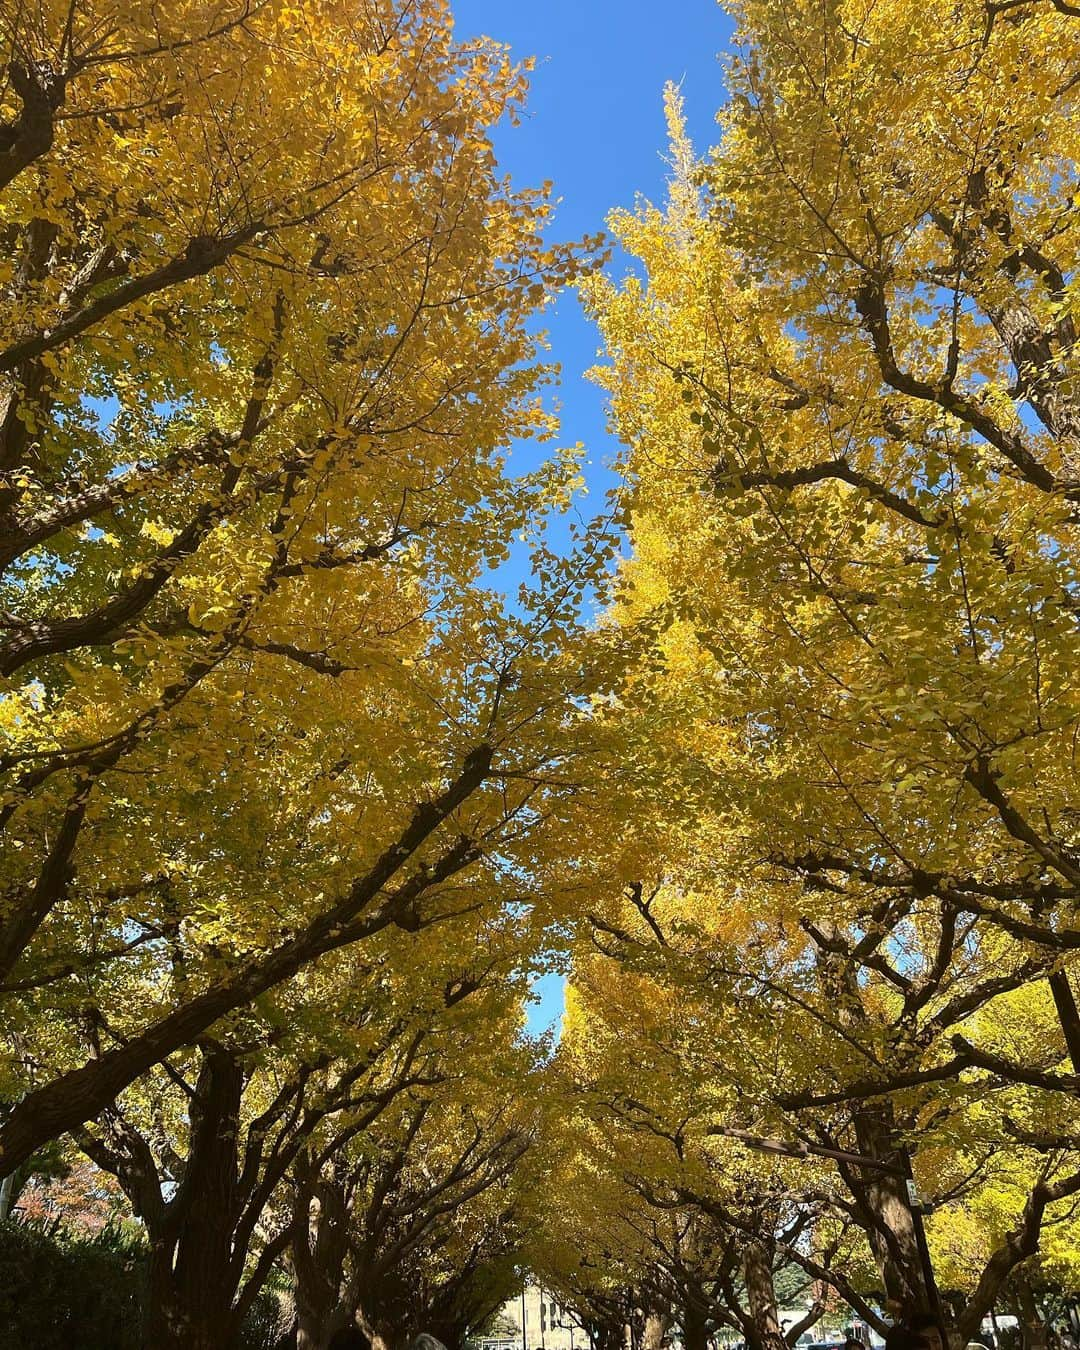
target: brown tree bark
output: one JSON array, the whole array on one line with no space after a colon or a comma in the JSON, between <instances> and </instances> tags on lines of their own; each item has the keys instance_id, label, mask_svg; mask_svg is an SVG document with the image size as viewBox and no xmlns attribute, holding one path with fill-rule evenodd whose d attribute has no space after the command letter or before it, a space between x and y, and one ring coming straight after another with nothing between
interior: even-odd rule
<instances>
[{"instance_id":1,"label":"brown tree bark","mask_svg":"<svg viewBox=\"0 0 1080 1350\"><path fill-rule=\"evenodd\" d=\"M590 1329L590 1338L594 1350L625 1350L627 1342L627 1334L628 1328L621 1317L610 1317L593 1324Z\"/></svg>"},{"instance_id":2,"label":"brown tree bark","mask_svg":"<svg viewBox=\"0 0 1080 1350\"><path fill-rule=\"evenodd\" d=\"M151 1244L144 1343L149 1347L231 1348L241 1324L285 1246L287 1231L266 1240L254 1261L250 1261L252 1237L270 1196L293 1157L287 1142L269 1163L254 1146L262 1137L258 1130L241 1140L241 1108L246 1076L242 1063L225 1046L208 1041L201 1047L202 1065L188 1107L190 1130L183 1154L169 1148L167 1163L161 1163L150 1144L118 1109L105 1114L96 1131L78 1130L75 1140L90 1159L117 1179L145 1226ZM285 1093L282 1109L293 1099ZM259 1119L272 1124L272 1113Z\"/></svg>"},{"instance_id":3,"label":"brown tree bark","mask_svg":"<svg viewBox=\"0 0 1080 1350\"><path fill-rule=\"evenodd\" d=\"M367 1317L361 1312L356 1320L370 1342L372 1350L402 1350L408 1340L408 1335L404 1328L382 1319L374 1320Z\"/></svg>"},{"instance_id":4,"label":"brown tree bark","mask_svg":"<svg viewBox=\"0 0 1080 1350\"><path fill-rule=\"evenodd\" d=\"M883 1280L888 1299L896 1304L905 1318L936 1313L933 1297L927 1286L913 1215L904 1178L891 1173L868 1170L861 1176L855 1175L857 1169L850 1169L848 1184L873 1219L867 1227L867 1237ZM895 1166L902 1155L896 1136L895 1117L890 1103L879 1106L858 1108L853 1119L860 1152L885 1164Z\"/></svg>"},{"instance_id":5,"label":"brown tree bark","mask_svg":"<svg viewBox=\"0 0 1080 1350\"><path fill-rule=\"evenodd\" d=\"M1024 1350L1048 1350L1049 1340L1048 1328L1038 1307L1030 1282L1023 1275L1014 1275L1013 1280L1015 1295L1015 1306L1022 1333Z\"/></svg>"},{"instance_id":6,"label":"brown tree bark","mask_svg":"<svg viewBox=\"0 0 1080 1350\"><path fill-rule=\"evenodd\" d=\"M298 1323L297 1350L329 1350L335 1336L352 1322L354 1315L341 1295L348 1247L348 1219L344 1194L329 1178L312 1176L301 1166L290 1249Z\"/></svg>"},{"instance_id":7,"label":"brown tree bark","mask_svg":"<svg viewBox=\"0 0 1080 1350\"><path fill-rule=\"evenodd\" d=\"M232 1245L238 1205L237 1141L244 1076L239 1064L227 1053L211 1050L206 1056L192 1110L192 1135L188 1167L183 1183L185 1200L180 1210L167 1213L164 1230L152 1235L152 1255L147 1307L145 1344L148 1350L230 1350L237 1329L232 1309L240 1272L233 1258Z\"/></svg>"},{"instance_id":8,"label":"brown tree bark","mask_svg":"<svg viewBox=\"0 0 1080 1350\"><path fill-rule=\"evenodd\" d=\"M683 1350L708 1350L708 1340L707 1323L704 1313L699 1307L689 1305L683 1308L680 1323L681 1341Z\"/></svg>"},{"instance_id":9,"label":"brown tree bark","mask_svg":"<svg viewBox=\"0 0 1080 1350\"><path fill-rule=\"evenodd\" d=\"M147 1310L143 1341L145 1350L233 1350L236 1329L230 1309L232 1289L218 1277L195 1296L185 1281L178 1281L171 1265L171 1251L159 1246L151 1255Z\"/></svg>"},{"instance_id":10,"label":"brown tree bark","mask_svg":"<svg viewBox=\"0 0 1080 1350\"><path fill-rule=\"evenodd\" d=\"M929 1284L920 1247L916 1224L900 1165L906 1157L898 1138L895 1113L891 1100L878 1103L857 1103L853 1108L852 1120L860 1154L891 1170L883 1170L845 1162L838 1164L845 1182L853 1196L888 1298L904 1319L928 1315L940 1316L935 1293ZM833 1003L840 1026L857 1033L866 1029L867 1017L854 964L844 955L840 932L832 922L822 922L813 934L819 947L817 965L822 987Z\"/></svg>"},{"instance_id":11,"label":"brown tree bark","mask_svg":"<svg viewBox=\"0 0 1080 1350\"><path fill-rule=\"evenodd\" d=\"M780 1329L772 1261L764 1245L759 1242L749 1241L746 1246L744 1257L744 1279L746 1288L748 1309L753 1328L754 1337L760 1350L789 1350Z\"/></svg>"},{"instance_id":12,"label":"brown tree bark","mask_svg":"<svg viewBox=\"0 0 1080 1350\"><path fill-rule=\"evenodd\" d=\"M1052 973L1048 979L1066 1044L1074 1071L1080 1074L1080 1016L1067 971L1063 969Z\"/></svg>"}]
</instances>

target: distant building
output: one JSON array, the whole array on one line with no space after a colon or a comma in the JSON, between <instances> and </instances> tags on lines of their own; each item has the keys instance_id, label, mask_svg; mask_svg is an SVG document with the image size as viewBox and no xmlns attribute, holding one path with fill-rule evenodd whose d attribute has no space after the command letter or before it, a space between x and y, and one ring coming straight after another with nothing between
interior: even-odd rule
<instances>
[{"instance_id":1,"label":"distant building","mask_svg":"<svg viewBox=\"0 0 1080 1350\"><path fill-rule=\"evenodd\" d=\"M513 1324L513 1335L508 1330L498 1335L480 1338L479 1350L588 1350L588 1338L568 1309L561 1307L552 1293L535 1285L528 1285L523 1294L503 1306L498 1319L501 1324Z\"/></svg>"}]
</instances>

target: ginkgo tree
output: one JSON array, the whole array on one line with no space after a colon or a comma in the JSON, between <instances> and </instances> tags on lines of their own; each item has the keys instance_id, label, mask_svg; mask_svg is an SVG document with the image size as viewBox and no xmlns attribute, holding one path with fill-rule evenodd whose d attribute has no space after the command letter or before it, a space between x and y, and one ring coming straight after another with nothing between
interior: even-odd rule
<instances>
[{"instance_id":1,"label":"ginkgo tree","mask_svg":"<svg viewBox=\"0 0 1080 1350\"><path fill-rule=\"evenodd\" d=\"M145 1076L88 1126L72 1131L78 1145L104 1172L116 1177L146 1232L149 1249L145 1323L146 1341L160 1346L229 1346L292 1240L293 1169L313 1148L330 1156L371 1127L402 1093L439 1081L428 1045L433 1035L454 1036L453 1010L487 980L488 970L468 976L432 962L428 971L414 973L403 990L382 961L376 967L343 961L290 983L273 1006L243 1010L200 1039L199 1045Z\"/></svg>"},{"instance_id":2,"label":"ginkgo tree","mask_svg":"<svg viewBox=\"0 0 1080 1350\"><path fill-rule=\"evenodd\" d=\"M1077 21L1067 5L747 4L732 5L740 30L717 149L696 163L671 94L674 178L669 206L617 214L613 224L639 269L623 283L599 278L588 287L610 360L601 374L625 448L623 508L632 546L611 628L638 634L644 648L600 713L622 737L601 857L586 864L608 899L597 915L620 944L629 890L634 941L692 956L721 1026L740 1030L713 1058L714 1072L754 1058L775 1127L820 1146L829 1132L882 1167L873 1183L850 1168L853 1199L878 1214L867 1226L888 1292L907 1316L935 1306L904 1184L906 1154L942 1111L957 1145L977 1125L966 1097L989 1094L990 1136L1028 1158L1028 1192L960 1315L959 1338L974 1334L1004 1275L1037 1251L1043 1222L1080 1190L1075 1131L1077 1016L1068 971L1078 940L1075 769L1077 622L1075 330ZM685 1056L686 1075L708 1074L707 1062Z\"/></svg>"},{"instance_id":3,"label":"ginkgo tree","mask_svg":"<svg viewBox=\"0 0 1080 1350\"><path fill-rule=\"evenodd\" d=\"M126 6L57 1L6 17L11 58L0 108L5 306L0 358L3 395L0 753L0 988L6 1037L0 1170L10 1170L44 1141L93 1118L150 1068L320 957L386 929L405 935L479 905L495 908L544 876L543 798L573 785L571 727L587 675L568 645L576 608L603 550L537 564L538 584L512 620L473 584L530 522L564 499L576 472L570 456L512 478L504 468L511 441L553 435L529 321L551 291L579 274L581 251L545 246L546 193L512 190L496 169L490 129L519 110L526 77L495 43L456 41L446 7L431 0L382 0L300 7L277 0ZM90 1052L72 1010L96 1021L98 1045Z\"/></svg>"},{"instance_id":4,"label":"ginkgo tree","mask_svg":"<svg viewBox=\"0 0 1080 1350\"><path fill-rule=\"evenodd\" d=\"M967 999L965 972L953 972L946 995L933 991L922 1026L910 1020L887 981L875 970L850 978L831 952L825 958L799 929L785 937L765 904L754 921L741 915L734 941L720 873L718 892L630 888L620 907L601 896L590 918L596 952L578 958L579 983L589 991L590 1014L578 1034L588 1047L593 1110L607 1140L616 1121L629 1140L609 1165L625 1174L652 1209L699 1211L718 1238L733 1241L743 1289L759 1291L743 1310L723 1286L714 1316L746 1315L751 1339L773 1337L764 1271L793 1268L883 1333L892 1317L933 1310L959 1338L974 1334L995 1301L1017 1288L1042 1242L1067 1243L1075 1221L1079 1148L1075 1096L1040 1082L1034 1086L975 1069L960 1075L948 1055L924 1039L935 1023L946 1028ZM985 1047L1006 1045L1021 1058L1063 1052L1051 993L1042 980L980 1003L963 1025ZM937 1070L897 1071L920 1041ZM926 1219L912 1209L907 1179L914 1179ZM674 878L685 859L664 859Z\"/></svg>"},{"instance_id":5,"label":"ginkgo tree","mask_svg":"<svg viewBox=\"0 0 1080 1350\"><path fill-rule=\"evenodd\" d=\"M540 1061L541 1045L522 1036L522 979L509 965L497 970L487 958L465 973L453 967L454 952L445 952L446 968L431 954L429 998L403 1037L408 1069L406 1080L397 1074L385 1107L359 1121L344 1114L310 1134L294 1160L284 1201L287 1257L295 1288L299 1343L306 1350L324 1350L344 1328L360 1326L373 1344L396 1350L425 1329L456 1345L512 1294L518 1279L519 1207L533 1171L529 1157L556 1102ZM415 999L415 981L403 978L401 995Z\"/></svg>"},{"instance_id":6,"label":"ginkgo tree","mask_svg":"<svg viewBox=\"0 0 1080 1350\"><path fill-rule=\"evenodd\" d=\"M728 1010L725 1030L699 997L644 945L612 951L613 926L597 918L593 944L577 953L558 1062L573 1084L559 1152L560 1214L548 1216L540 1259L544 1276L581 1315L605 1327L621 1315L647 1347L674 1329L686 1346L705 1346L720 1328L727 1328L759 1350L791 1345L820 1319L831 1290L882 1331L887 1324L857 1291L861 1273L873 1268L864 1233L843 1212L827 1164L810 1158L793 1163L746 1149L753 1108L741 1102L761 1093L749 1072L741 1084L710 1050L738 1029ZM810 1296L805 1316L781 1328L775 1280L782 1270L794 1275Z\"/></svg>"},{"instance_id":7,"label":"ginkgo tree","mask_svg":"<svg viewBox=\"0 0 1080 1350\"><path fill-rule=\"evenodd\" d=\"M386 1347L429 1318L457 1337L532 1263L600 1345L660 1344L672 1325L696 1348L723 1324L764 1350L783 1350L775 1276L793 1266L875 1324L933 1312L961 1345L1005 1292L1028 1306L1037 1255L1065 1269L1080 1182L1078 705L1080 436L1075 325L1080 22L1065 0L840 0L831 6L740 0L719 147L696 161L671 93L671 200L613 218L635 274L585 277L598 245L550 247L550 190L517 191L499 172L491 132L521 111L527 73L488 40L459 41L444 0L49 1L5 11L0 143L0 1177L66 1133L115 1178L143 1218L152 1251L151 1325L161 1343L227 1343L272 1265L289 1262L308 1345L353 1322ZM574 493L577 456L554 451L524 474L506 461L517 441L555 442L536 320L551 295L580 279L608 351L601 378L624 449L616 511L628 555L612 578L607 520L557 557L534 525ZM549 1063L520 1034L527 971L555 947L570 955L574 983L563 1046ZM533 577L510 604L484 584L519 535L532 549ZM923 1226L910 1180L938 1207Z\"/></svg>"}]
</instances>

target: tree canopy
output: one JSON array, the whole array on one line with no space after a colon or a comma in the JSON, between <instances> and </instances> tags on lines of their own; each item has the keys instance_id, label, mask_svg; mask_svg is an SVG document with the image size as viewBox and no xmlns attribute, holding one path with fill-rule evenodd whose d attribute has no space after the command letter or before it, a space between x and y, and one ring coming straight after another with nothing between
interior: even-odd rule
<instances>
[{"instance_id":1,"label":"tree canopy","mask_svg":"<svg viewBox=\"0 0 1080 1350\"><path fill-rule=\"evenodd\" d=\"M1015 1308L1031 1350L1045 1350L1045 1318L1080 1285L1080 1019L1072 986L1079 952L1080 376L1076 329L1080 15L1066 0L740 0L715 148L696 151L669 87L670 195L611 216L625 271L597 237L553 243L553 191L507 180L491 137L523 113L529 72L495 41L460 39L444 0L50 1L5 9L0 135L0 977L0 1223L24 1196L88 1168L138 1253L146 1344L221 1350L244 1344L270 1286L288 1287L295 1344L325 1350L348 1329L389 1350L428 1330L455 1350L531 1276L543 1282L599 1350L705 1350L719 1337L785 1350L820 1324L939 1324L951 1348L975 1339L992 1309ZM622 448L610 505L556 549L544 526L581 494L579 452L562 449L542 314L566 290L578 289L604 343L596 378ZM544 969L568 978L559 1043L525 1030L530 983ZM525 549L532 575L507 585Z\"/></svg>"}]
</instances>

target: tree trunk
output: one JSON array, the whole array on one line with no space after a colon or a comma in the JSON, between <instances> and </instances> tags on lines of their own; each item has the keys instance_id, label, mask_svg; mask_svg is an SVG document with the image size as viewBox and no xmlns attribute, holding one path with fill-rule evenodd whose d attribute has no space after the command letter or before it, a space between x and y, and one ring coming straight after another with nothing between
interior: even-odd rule
<instances>
[{"instance_id":1,"label":"tree trunk","mask_svg":"<svg viewBox=\"0 0 1080 1350\"><path fill-rule=\"evenodd\" d=\"M1022 1331L1024 1350L1048 1350L1049 1340L1048 1329L1039 1309L1029 1281L1022 1276L1014 1275L1013 1279L1016 1295L1016 1306L1018 1319Z\"/></svg>"},{"instance_id":2,"label":"tree trunk","mask_svg":"<svg viewBox=\"0 0 1080 1350\"><path fill-rule=\"evenodd\" d=\"M297 1298L297 1350L329 1350L335 1337L349 1326L351 1321L347 1310L340 1304L328 1310L324 1307L314 1308L305 1304Z\"/></svg>"},{"instance_id":3,"label":"tree trunk","mask_svg":"<svg viewBox=\"0 0 1080 1350\"><path fill-rule=\"evenodd\" d=\"M887 1298L904 1320L930 1313L940 1315L927 1281L916 1230L916 1217L910 1208L905 1177L852 1164L843 1168L841 1173L855 1199L874 1259L881 1273ZM829 920L819 924L824 942L818 944L816 963L822 990L835 1008L839 1025L858 1033L865 1031L869 1020L853 964L829 943L842 941L839 929ZM859 1152L894 1169L906 1156L897 1143L895 1114L891 1103L855 1106L853 1120Z\"/></svg>"},{"instance_id":4,"label":"tree trunk","mask_svg":"<svg viewBox=\"0 0 1080 1350\"><path fill-rule=\"evenodd\" d=\"M242 1262L235 1261L232 1246L237 1216L237 1154L240 1107L244 1072L228 1053L215 1047L206 1052L191 1110L192 1126L188 1160L177 1198L183 1207L166 1221L169 1232L153 1234L146 1318L146 1350L230 1350L236 1331L233 1305L242 1272Z\"/></svg>"},{"instance_id":5,"label":"tree trunk","mask_svg":"<svg viewBox=\"0 0 1080 1350\"><path fill-rule=\"evenodd\" d=\"M231 1313L232 1282L219 1280L204 1289L202 1298L192 1298L189 1291L177 1282L171 1261L172 1252L159 1246L151 1252L147 1309L143 1343L146 1350L233 1350L235 1328Z\"/></svg>"},{"instance_id":6,"label":"tree trunk","mask_svg":"<svg viewBox=\"0 0 1080 1350\"><path fill-rule=\"evenodd\" d=\"M293 1219L290 1250L299 1327L298 1350L327 1350L336 1335L350 1325L354 1316L341 1297L348 1238L348 1220L344 1193L332 1178L312 1175L300 1162L296 1168L299 1184Z\"/></svg>"},{"instance_id":7,"label":"tree trunk","mask_svg":"<svg viewBox=\"0 0 1080 1350\"><path fill-rule=\"evenodd\" d=\"M233 1350L235 1342L231 1320L227 1315L223 1318L202 1314L196 1316L189 1310L180 1310L174 1314L172 1310L159 1308L153 1320L149 1321L144 1342L145 1350Z\"/></svg>"},{"instance_id":8,"label":"tree trunk","mask_svg":"<svg viewBox=\"0 0 1080 1350\"><path fill-rule=\"evenodd\" d=\"M788 1350L780 1329L775 1290L772 1262L763 1244L751 1240L746 1247L744 1257L744 1275L749 1313L754 1329L756 1341L762 1350Z\"/></svg>"},{"instance_id":9,"label":"tree trunk","mask_svg":"<svg viewBox=\"0 0 1080 1350\"><path fill-rule=\"evenodd\" d=\"M372 1350L397 1350L400 1342L400 1333L395 1329L382 1325L373 1325L366 1333L370 1341Z\"/></svg>"},{"instance_id":10,"label":"tree trunk","mask_svg":"<svg viewBox=\"0 0 1080 1350\"><path fill-rule=\"evenodd\" d=\"M859 1191L858 1198L875 1220L867 1229L867 1238L884 1282L887 1299L895 1305L904 1320L936 1311L925 1277L912 1210L908 1198L905 1180L900 1176L869 1170L855 1181ZM867 1156L895 1166L902 1153L896 1142L892 1107L887 1104L879 1107L858 1109L855 1114L855 1129L860 1151Z\"/></svg>"},{"instance_id":11,"label":"tree trunk","mask_svg":"<svg viewBox=\"0 0 1080 1350\"><path fill-rule=\"evenodd\" d=\"M687 1306L683 1309L680 1327L682 1350L708 1350L708 1337L706 1317L701 1309L695 1306Z\"/></svg>"},{"instance_id":12,"label":"tree trunk","mask_svg":"<svg viewBox=\"0 0 1080 1350\"><path fill-rule=\"evenodd\" d=\"M1080 1073L1080 1016L1067 971L1059 970L1050 975L1048 979L1074 1073Z\"/></svg>"},{"instance_id":13,"label":"tree trunk","mask_svg":"<svg viewBox=\"0 0 1080 1350\"><path fill-rule=\"evenodd\" d=\"M468 1322L459 1320L451 1320L432 1315L421 1323L420 1329L431 1335L449 1350L456 1350L463 1345L468 1336L469 1326Z\"/></svg>"},{"instance_id":14,"label":"tree trunk","mask_svg":"<svg viewBox=\"0 0 1080 1350\"><path fill-rule=\"evenodd\" d=\"M9 1217L14 1206L15 1198L15 1176L13 1172L0 1179L0 1223L5 1222Z\"/></svg>"},{"instance_id":15,"label":"tree trunk","mask_svg":"<svg viewBox=\"0 0 1080 1350\"><path fill-rule=\"evenodd\" d=\"M362 1274L359 1268L352 1273L358 1289L365 1288L365 1296L359 1299L355 1319L357 1325L370 1342L371 1350L398 1350L411 1339L404 1307L393 1282L375 1278L370 1274Z\"/></svg>"},{"instance_id":16,"label":"tree trunk","mask_svg":"<svg viewBox=\"0 0 1080 1350\"><path fill-rule=\"evenodd\" d=\"M625 1350L625 1339L626 1329L624 1324L621 1320L611 1319L596 1324L590 1336L594 1350Z\"/></svg>"}]
</instances>

